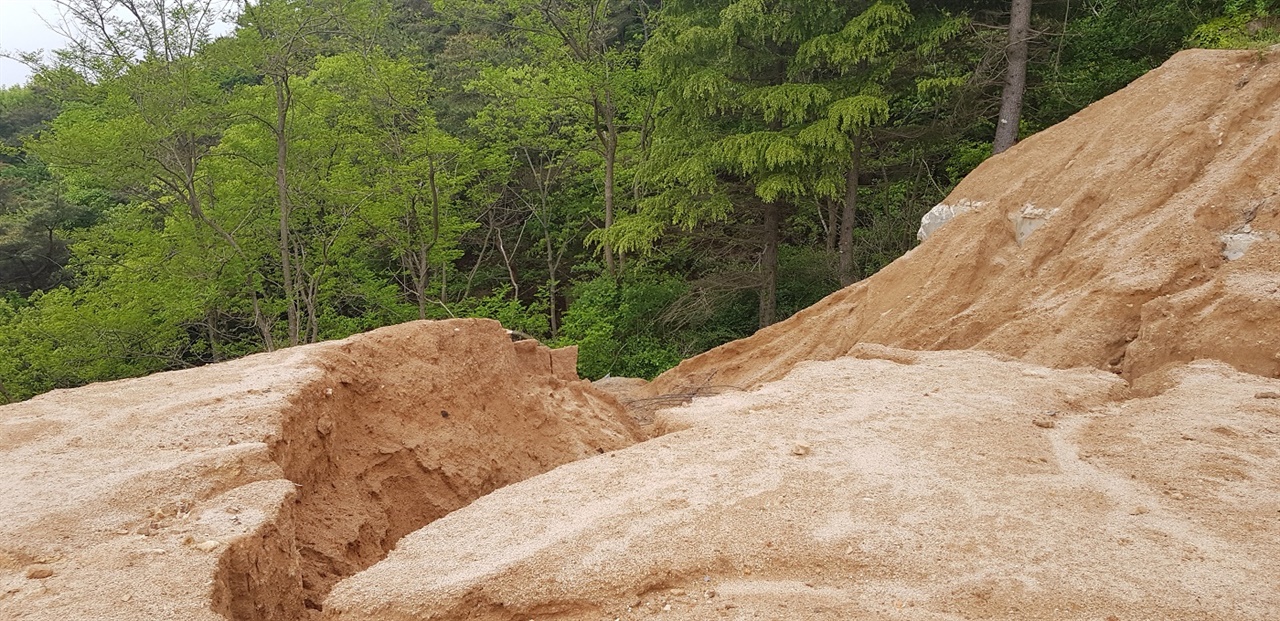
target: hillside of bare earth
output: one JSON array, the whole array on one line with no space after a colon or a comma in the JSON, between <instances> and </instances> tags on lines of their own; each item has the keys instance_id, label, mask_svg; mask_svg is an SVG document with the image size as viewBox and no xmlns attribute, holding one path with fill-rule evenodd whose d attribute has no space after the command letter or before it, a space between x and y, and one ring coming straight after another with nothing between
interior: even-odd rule
<instances>
[{"instance_id":1,"label":"hillside of bare earth","mask_svg":"<svg viewBox=\"0 0 1280 621\"><path fill-rule=\"evenodd\" d=\"M0 409L0 604L0 618L32 620L299 620L317 614L326 593L338 580L380 560L401 537L491 491L573 460L629 446L637 437L636 428L615 400L577 379L574 350L549 350L533 341L514 343L497 322L481 320L409 323L338 341L254 356L207 367L56 392Z\"/></svg>"},{"instance_id":2,"label":"hillside of bare earth","mask_svg":"<svg viewBox=\"0 0 1280 621\"><path fill-rule=\"evenodd\" d=\"M1183 52L1119 92L985 162L962 182L934 213L959 213L932 233L923 244L872 277L836 293L783 322L689 360L656 379L650 394L680 393L701 385L750 387L781 377L801 361L835 359L863 341L916 350L976 349L997 352L1056 368L1092 366L1136 378L1172 363L1212 357L1247 372L1275 378L1280 371L1280 174L1280 53L1193 50Z\"/></svg>"}]
</instances>

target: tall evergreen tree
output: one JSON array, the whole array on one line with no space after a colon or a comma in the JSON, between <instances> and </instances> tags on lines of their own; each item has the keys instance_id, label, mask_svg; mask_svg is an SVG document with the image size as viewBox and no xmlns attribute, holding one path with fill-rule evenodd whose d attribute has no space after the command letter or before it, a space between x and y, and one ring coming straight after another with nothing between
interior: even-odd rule
<instances>
[{"instance_id":1,"label":"tall evergreen tree","mask_svg":"<svg viewBox=\"0 0 1280 621\"><path fill-rule=\"evenodd\" d=\"M855 2L784 0L721 0L717 2L678 0L664 4L661 26L647 51L662 86L662 113L648 176L653 194L646 202L646 213L622 226L617 234L621 246L641 248L652 242L664 220L688 227L733 216L756 221L760 240L759 323L763 328L775 321L779 227L798 200L809 195L844 199L841 241L843 281L849 282L862 136L890 120L894 72L906 56L959 33L957 20L916 20L905 2L898 0Z\"/></svg>"}]
</instances>

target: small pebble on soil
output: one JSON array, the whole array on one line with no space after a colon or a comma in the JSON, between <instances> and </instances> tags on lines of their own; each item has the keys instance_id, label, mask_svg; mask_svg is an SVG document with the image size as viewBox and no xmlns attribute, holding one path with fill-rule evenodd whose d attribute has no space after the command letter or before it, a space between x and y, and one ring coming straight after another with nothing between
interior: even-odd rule
<instances>
[{"instance_id":1,"label":"small pebble on soil","mask_svg":"<svg viewBox=\"0 0 1280 621\"><path fill-rule=\"evenodd\" d=\"M45 579L55 575L52 569L46 566L36 566L28 567L26 574L27 579Z\"/></svg>"}]
</instances>

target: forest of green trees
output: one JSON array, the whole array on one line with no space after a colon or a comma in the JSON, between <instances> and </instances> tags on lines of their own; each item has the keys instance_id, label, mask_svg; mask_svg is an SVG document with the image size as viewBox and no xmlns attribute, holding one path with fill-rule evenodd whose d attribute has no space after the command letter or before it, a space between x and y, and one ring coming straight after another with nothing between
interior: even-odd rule
<instances>
[{"instance_id":1,"label":"forest of green trees","mask_svg":"<svg viewBox=\"0 0 1280 621\"><path fill-rule=\"evenodd\" d=\"M21 57L36 70L26 85L0 90L0 404L52 389L194 366L422 318L489 317L552 345L578 344L583 375L653 376L691 355L766 326L879 269L912 247L920 216L993 151L1007 73L1025 60L1025 92L1004 141L1051 126L1191 46L1260 48L1277 41L1277 3L1265 0L353 0L56 0L71 40L53 55ZM1019 6L1030 20L1017 28Z\"/></svg>"}]
</instances>

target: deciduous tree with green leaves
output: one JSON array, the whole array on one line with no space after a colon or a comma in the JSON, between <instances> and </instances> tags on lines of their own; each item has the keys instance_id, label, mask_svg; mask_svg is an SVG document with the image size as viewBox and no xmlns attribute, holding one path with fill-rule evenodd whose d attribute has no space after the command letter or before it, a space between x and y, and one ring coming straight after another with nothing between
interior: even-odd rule
<instances>
[{"instance_id":1,"label":"deciduous tree with green leaves","mask_svg":"<svg viewBox=\"0 0 1280 621\"><path fill-rule=\"evenodd\" d=\"M586 130L594 139L594 147L599 157L603 229L612 227L618 208L619 169L628 154L635 155L651 120L651 90L640 68L640 51L649 31L650 12L645 3L624 0L487 0L480 2L467 2L465 7L442 2L442 9L458 14L464 23L490 27L497 23L499 33L518 43L521 54L518 63L505 63L496 70L513 72L511 79L496 78L493 70L488 74L492 89L518 87L505 95L541 99L563 116L561 123L571 123ZM606 236L600 239L607 272L618 275L614 249Z\"/></svg>"}]
</instances>

